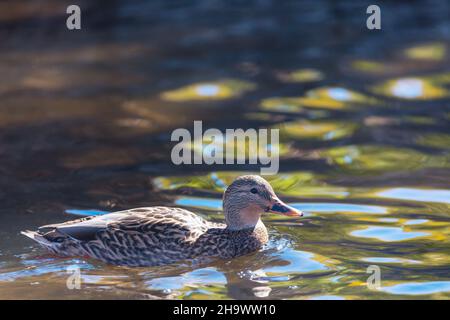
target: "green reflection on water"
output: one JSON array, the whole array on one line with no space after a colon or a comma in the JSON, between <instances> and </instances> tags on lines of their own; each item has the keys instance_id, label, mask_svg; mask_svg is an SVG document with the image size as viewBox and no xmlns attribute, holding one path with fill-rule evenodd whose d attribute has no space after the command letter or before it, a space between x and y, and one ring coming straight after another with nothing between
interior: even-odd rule
<instances>
[{"instance_id":1,"label":"green reflection on water","mask_svg":"<svg viewBox=\"0 0 450 320\"><path fill-rule=\"evenodd\" d=\"M378 171L397 170L412 169L426 167L449 167L449 159L448 155L427 155L415 150L396 147L367 145L355 146L347 146L330 148L320 152L329 162L343 168L350 170Z\"/></svg>"},{"instance_id":2,"label":"green reflection on water","mask_svg":"<svg viewBox=\"0 0 450 320\"><path fill-rule=\"evenodd\" d=\"M316 175L311 172L303 171L298 171L265 177L271 184L277 193L288 196L298 196L302 197L315 196L319 196L329 198L342 198L348 195L348 191L346 187L341 187L328 184L323 181L320 175ZM190 188L202 190L213 190L217 192L223 192L228 185L239 175L250 174L259 174L256 172L216 172L209 174L185 177L158 177L154 179L154 183L160 190L172 190L182 188Z\"/></svg>"},{"instance_id":3,"label":"green reflection on water","mask_svg":"<svg viewBox=\"0 0 450 320\"><path fill-rule=\"evenodd\" d=\"M372 73L382 73L386 71L387 69L386 65L380 62L368 60L356 60L351 63L351 64L354 69L365 72Z\"/></svg>"},{"instance_id":4,"label":"green reflection on water","mask_svg":"<svg viewBox=\"0 0 450 320\"><path fill-rule=\"evenodd\" d=\"M450 149L450 135L446 134L430 133L431 134L426 134L422 135L417 139L417 143L420 145L433 147L447 150Z\"/></svg>"}]
</instances>

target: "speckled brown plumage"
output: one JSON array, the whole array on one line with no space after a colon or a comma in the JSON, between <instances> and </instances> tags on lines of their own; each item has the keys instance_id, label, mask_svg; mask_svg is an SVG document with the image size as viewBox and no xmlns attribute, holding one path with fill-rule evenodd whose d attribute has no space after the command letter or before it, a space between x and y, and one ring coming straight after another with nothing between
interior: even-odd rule
<instances>
[{"instance_id":1,"label":"speckled brown plumage","mask_svg":"<svg viewBox=\"0 0 450 320\"><path fill-rule=\"evenodd\" d=\"M26 231L22 233L33 239L55 254L67 256L86 256L98 259L111 264L130 266L155 266L173 263L180 260L202 258L206 257L231 258L255 251L268 241L267 231L258 214L254 214L256 207L262 213L273 201L280 203L269 184L263 178L252 176L246 176L236 180L239 182L228 187L227 193L242 192L241 196L234 194L235 201L225 193L224 204L227 225L210 222L191 212L180 208L164 207L155 207L139 208L116 212L100 216L94 216L58 224L44 226L35 231ZM246 196L249 188L259 188L262 196ZM226 209L230 202L234 205L233 209ZM260 199L260 206L256 205ZM236 203L240 204L234 209Z\"/></svg>"}]
</instances>

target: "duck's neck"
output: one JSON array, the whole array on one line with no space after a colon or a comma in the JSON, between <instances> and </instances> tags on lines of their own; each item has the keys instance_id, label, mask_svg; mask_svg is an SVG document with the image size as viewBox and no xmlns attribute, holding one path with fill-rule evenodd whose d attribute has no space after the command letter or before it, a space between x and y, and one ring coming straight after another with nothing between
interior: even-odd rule
<instances>
[{"instance_id":1,"label":"duck's neck","mask_svg":"<svg viewBox=\"0 0 450 320\"><path fill-rule=\"evenodd\" d=\"M257 219L259 220L255 223L251 223L245 224L246 223L232 224L228 224L227 222L227 229L231 231L250 231L255 229L261 227L261 226L265 228L265 227L261 219Z\"/></svg>"},{"instance_id":2,"label":"duck's neck","mask_svg":"<svg viewBox=\"0 0 450 320\"><path fill-rule=\"evenodd\" d=\"M239 209L235 208L232 205L224 206L226 224L228 229L237 231L238 230L243 230L254 229L258 225L263 224L260 218L261 215L260 208L255 206L248 206L243 209Z\"/></svg>"}]
</instances>

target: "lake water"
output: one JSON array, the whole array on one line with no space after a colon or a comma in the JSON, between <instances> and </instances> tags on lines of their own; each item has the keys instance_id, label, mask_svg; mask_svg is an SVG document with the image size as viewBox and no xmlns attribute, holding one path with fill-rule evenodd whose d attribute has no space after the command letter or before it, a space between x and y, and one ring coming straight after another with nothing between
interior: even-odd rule
<instances>
[{"instance_id":1,"label":"lake water","mask_svg":"<svg viewBox=\"0 0 450 320\"><path fill-rule=\"evenodd\" d=\"M0 299L174 299L450 299L450 5L445 1L390 2L382 5L382 31L368 31L365 26L367 4L360 2L307 1L299 2L254 1L225 6L221 1L201 1L189 5L180 1L130 1L96 5L89 1L78 1L83 13L81 32L65 29L65 1L34 1L32 5L8 0L0 3L0 69L0 269ZM53 257L21 235L19 231L84 216L143 206L163 205L184 207L214 221L222 221L221 196L225 186L239 175L258 172L257 166L174 166L170 159L170 134L175 127L192 129L194 120L203 120L203 128L280 128L281 150L280 173L267 178L282 199L307 213L302 219L272 215L263 216L271 240L261 251L235 259L196 266L188 261L162 268L127 268L110 266L90 259ZM382 286L376 291L367 287L368 266L379 266ZM66 283L74 268L80 268L81 289L68 290Z\"/></svg>"}]
</instances>

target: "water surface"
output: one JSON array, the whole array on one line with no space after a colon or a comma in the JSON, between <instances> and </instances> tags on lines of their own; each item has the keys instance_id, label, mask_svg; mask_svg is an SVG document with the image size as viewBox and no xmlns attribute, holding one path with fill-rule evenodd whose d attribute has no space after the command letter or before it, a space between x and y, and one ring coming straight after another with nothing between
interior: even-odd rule
<instances>
[{"instance_id":1,"label":"water surface","mask_svg":"<svg viewBox=\"0 0 450 320\"><path fill-rule=\"evenodd\" d=\"M247 4L227 5L219 1L176 2L136 0L99 6L90 1L78 1L86 14L81 32L68 32L64 25L66 1L46 0L35 6L5 0L0 6L0 66L0 201L0 299L154 299L165 298L190 299L450 299L450 43L449 6L446 1L400 2L383 4L383 31L368 31L363 23L366 5L352 1L255 1ZM272 215L263 216L271 240L261 251L231 260L197 264L187 261L162 268L129 268L109 266L91 259L53 257L21 235L19 231L84 216L137 207L157 205L182 206L214 221L223 221L221 193L237 175L259 172L256 166L174 166L170 160L170 134L174 128L193 128L193 120L203 120L204 128L280 128L281 145L280 173L267 178L282 199L307 213L302 219ZM373 291L366 286L369 265L380 266L382 287ZM66 287L71 271L79 268L81 276L81 290Z\"/></svg>"}]
</instances>

